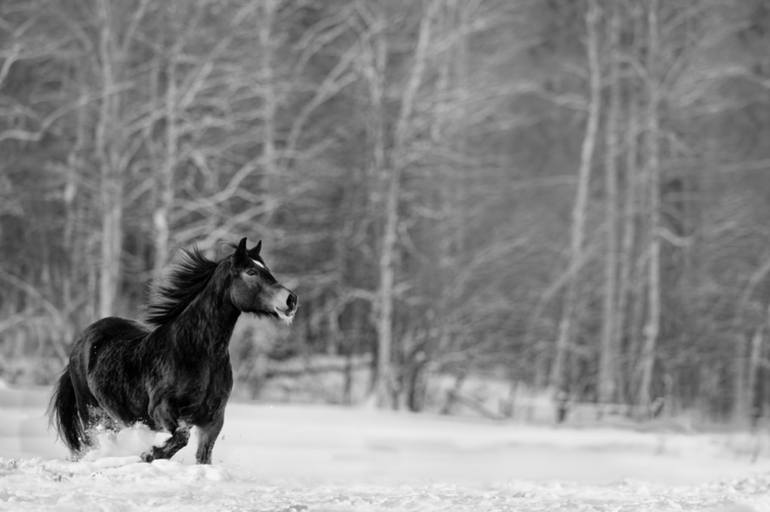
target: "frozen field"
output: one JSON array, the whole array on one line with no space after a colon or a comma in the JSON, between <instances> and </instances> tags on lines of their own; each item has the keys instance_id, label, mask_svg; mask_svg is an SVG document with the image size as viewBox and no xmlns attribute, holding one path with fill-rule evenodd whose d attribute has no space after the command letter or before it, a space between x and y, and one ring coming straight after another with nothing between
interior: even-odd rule
<instances>
[{"instance_id":1,"label":"frozen field","mask_svg":"<svg viewBox=\"0 0 770 512\"><path fill-rule=\"evenodd\" d=\"M524 426L475 420L308 406L277 406L231 403L222 436L214 449L214 466L193 465L194 436L190 445L172 460L141 464L136 455L153 441L154 435L140 428L125 430L115 439L103 438L102 446L79 463L66 461L66 451L48 428L44 412L49 390L17 390L0 388L0 510L171 510L175 511L230 510L271 512L324 511L640 511L770 512L770 448L767 435L644 433L613 429L582 430ZM759 449L759 458L752 463L752 454Z\"/></svg>"}]
</instances>

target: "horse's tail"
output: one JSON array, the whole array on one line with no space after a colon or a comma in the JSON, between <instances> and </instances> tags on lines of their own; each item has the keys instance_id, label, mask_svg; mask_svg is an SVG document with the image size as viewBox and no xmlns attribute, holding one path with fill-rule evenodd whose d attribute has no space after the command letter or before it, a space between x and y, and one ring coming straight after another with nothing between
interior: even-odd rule
<instances>
[{"instance_id":1,"label":"horse's tail","mask_svg":"<svg viewBox=\"0 0 770 512\"><path fill-rule=\"evenodd\" d=\"M57 430L60 437L74 454L80 452L85 443L85 427L88 423L88 417L81 417L82 413L88 414L87 409L79 411L77 396L70 369L69 364L61 376L52 396L49 409L50 418Z\"/></svg>"}]
</instances>

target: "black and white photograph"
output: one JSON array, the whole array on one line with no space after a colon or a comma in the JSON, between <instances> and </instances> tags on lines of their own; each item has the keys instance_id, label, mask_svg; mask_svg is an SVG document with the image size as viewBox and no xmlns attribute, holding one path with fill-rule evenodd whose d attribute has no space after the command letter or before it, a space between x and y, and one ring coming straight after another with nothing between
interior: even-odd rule
<instances>
[{"instance_id":1,"label":"black and white photograph","mask_svg":"<svg viewBox=\"0 0 770 512\"><path fill-rule=\"evenodd\" d=\"M341 512L770 512L770 0L0 0L0 511Z\"/></svg>"}]
</instances>

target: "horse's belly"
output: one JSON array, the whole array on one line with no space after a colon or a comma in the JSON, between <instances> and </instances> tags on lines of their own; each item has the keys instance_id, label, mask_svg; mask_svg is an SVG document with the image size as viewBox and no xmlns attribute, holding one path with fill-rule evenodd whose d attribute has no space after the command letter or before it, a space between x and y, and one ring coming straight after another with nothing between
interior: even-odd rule
<instances>
[{"instance_id":1,"label":"horse's belly","mask_svg":"<svg viewBox=\"0 0 770 512\"><path fill-rule=\"evenodd\" d=\"M89 386L100 407L116 420L128 425L138 421L144 421L147 417L147 410L148 398L141 384L125 379L113 378L109 380L98 375L89 376Z\"/></svg>"}]
</instances>

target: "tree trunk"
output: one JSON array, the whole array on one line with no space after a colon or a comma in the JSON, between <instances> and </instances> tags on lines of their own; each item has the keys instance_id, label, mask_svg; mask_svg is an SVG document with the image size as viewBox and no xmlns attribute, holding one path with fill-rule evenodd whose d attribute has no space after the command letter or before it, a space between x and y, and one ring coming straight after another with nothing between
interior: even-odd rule
<instances>
[{"instance_id":1,"label":"tree trunk","mask_svg":"<svg viewBox=\"0 0 770 512\"><path fill-rule=\"evenodd\" d=\"M277 5L275 0L266 0L261 3L261 19L258 30L261 50L260 61L260 79L263 91L262 100L262 168L264 173L263 180L263 199L267 206L263 222L268 225L278 202L276 195L277 189L276 183L278 172L277 152L275 142L275 125L277 109L277 100L274 67L274 60L273 27Z\"/></svg>"},{"instance_id":2,"label":"tree trunk","mask_svg":"<svg viewBox=\"0 0 770 512\"><path fill-rule=\"evenodd\" d=\"M392 395L394 380L392 367L394 287L395 277L394 265L397 248L397 231L399 220L399 199L401 188L401 176L407 163L406 154L411 120L416 96L420 86L426 63L428 44L430 40L431 18L440 1L432 0L420 22L417 45L415 49L411 68L403 94L399 113L394 130L394 144L392 149L391 168L385 177L387 185L385 196L384 214L385 220L383 229L379 265L378 308L377 323L378 351L378 368L377 401L380 406L395 405Z\"/></svg>"},{"instance_id":3,"label":"tree trunk","mask_svg":"<svg viewBox=\"0 0 770 512\"><path fill-rule=\"evenodd\" d=\"M65 219L63 237L63 242L65 250L69 256L66 272L63 276L62 291L63 310L67 315L69 329L73 331L78 324L79 316L83 314L82 308L76 308L72 305L77 301L75 291L79 290L82 295L88 294L88 290L83 290L82 273L76 262L75 254L87 254L89 250L77 228L83 221L81 213L84 209L83 201L78 201L79 195L79 177L84 171L84 147L89 137L87 122L87 110L81 106L76 112L75 141L67 157L67 173L64 192ZM81 100L87 95L82 70L77 71L77 81L81 88L79 92ZM66 342L71 341L68 336Z\"/></svg>"},{"instance_id":4,"label":"tree trunk","mask_svg":"<svg viewBox=\"0 0 770 512\"><path fill-rule=\"evenodd\" d=\"M748 377L748 381L746 387L748 391L748 397L747 402L750 409L750 418L752 427L756 426L763 412L763 401L764 397L762 392L764 384L760 379L762 375L763 333L764 327L759 327L755 332L751 344L751 350L749 358Z\"/></svg>"},{"instance_id":5,"label":"tree trunk","mask_svg":"<svg viewBox=\"0 0 770 512\"><path fill-rule=\"evenodd\" d=\"M386 128L385 109L385 70L387 54L387 44L384 31L385 22L380 15L376 20L378 26L371 29L375 32L371 38L371 44L368 48L368 66L364 66L371 104L371 118L368 129L372 147L371 161L367 177L368 182L382 181L387 176L386 163L385 132ZM378 307L382 297L378 295L375 304L377 343L371 376L369 395L377 399L383 385L381 381L389 374L390 354L390 344L387 338L384 347L380 329L387 329L381 325L381 312ZM380 282L378 286L382 287L383 277L380 273ZM381 273L381 266L377 268Z\"/></svg>"},{"instance_id":6,"label":"tree trunk","mask_svg":"<svg viewBox=\"0 0 770 512\"><path fill-rule=\"evenodd\" d=\"M102 97L96 136L97 158L101 173L100 194L103 215L102 228L99 285L99 316L104 317L114 314L114 305L118 292L121 263L120 259L122 250L123 178L118 160L117 141L119 98L116 86L117 45L112 28L113 22L113 14L109 0L101 0L99 4L100 30L99 45Z\"/></svg>"},{"instance_id":7,"label":"tree trunk","mask_svg":"<svg viewBox=\"0 0 770 512\"><path fill-rule=\"evenodd\" d=\"M577 270L583 258L583 245L588 202L589 186L599 122L601 95L601 82L599 56L598 25L600 10L596 0L590 0L586 14L587 54L590 84L587 122L581 149L581 157L578 172L578 183L572 216L571 239L569 257L569 270L571 274L564 297L555 355L551 369L550 386L559 391L566 391L566 362L569 348L573 338L572 325L578 296L577 289Z\"/></svg>"},{"instance_id":8,"label":"tree trunk","mask_svg":"<svg viewBox=\"0 0 770 512\"><path fill-rule=\"evenodd\" d=\"M618 117L620 105L620 88L618 67L619 37L619 6L613 4L609 7L613 10L610 26L609 47L611 51L609 80L610 93L606 125L605 169L605 208L606 246L604 292L598 385L599 398L600 402L607 403L615 400L618 374L617 365L619 350L617 331L615 326L617 301L618 243L618 194L617 171L618 145Z\"/></svg>"},{"instance_id":9,"label":"tree trunk","mask_svg":"<svg viewBox=\"0 0 770 512\"><path fill-rule=\"evenodd\" d=\"M649 212L649 233L650 239L648 273L648 316L644 331L645 339L641 357L640 386L638 391L639 405L646 408L651 402L651 388L656 356L656 349L660 328L661 304L660 277L660 256L661 252L659 232L660 220L660 183L659 122L658 113L660 94L655 71L658 53L658 0L652 0L649 5L648 20L648 55L647 70L650 76L647 121L647 141Z\"/></svg>"},{"instance_id":10,"label":"tree trunk","mask_svg":"<svg viewBox=\"0 0 770 512\"><path fill-rule=\"evenodd\" d=\"M633 292L632 277L634 266L634 243L636 236L637 170L637 115L636 100L631 90L629 92L625 143L626 147L625 172L621 251L619 259L618 292L618 302L615 325L618 342L622 347L621 351L627 360L631 343L623 343L631 330L635 328L633 322L634 316L629 314L629 304ZM626 378L619 383L622 388L621 394L626 397L631 384L628 371L620 371ZM630 315L632 322L627 324L627 319Z\"/></svg>"},{"instance_id":11,"label":"tree trunk","mask_svg":"<svg viewBox=\"0 0 770 512\"><path fill-rule=\"evenodd\" d=\"M175 103L177 94L175 62L175 55L173 51L166 68L165 115L165 150L163 164L157 175L157 203L153 218L155 230L155 240L153 274L156 278L160 277L168 259L170 239L170 217L174 199L173 177L177 159L177 144L178 138Z\"/></svg>"},{"instance_id":12,"label":"tree trunk","mask_svg":"<svg viewBox=\"0 0 770 512\"><path fill-rule=\"evenodd\" d=\"M736 342L737 344L734 357L733 366L733 398L732 411L733 421L737 424L743 423L748 416L750 392L748 392L751 381L750 377L753 369L750 368L749 345L749 341L746 336L738 336Z\"/></svg>"},{"instance_id":13,"label":"tree trunk","mask_svg":"<svg viewBox=\"0 0 770 512\"><path fill-rule=\"evenodd\" d=\"M390 396L393 385L392 378L392 331L394 298L393 294L394 280L394 259L396 248L396 232L398 220L398 199L400 187L399 178L399 173L394 167L390 172L390 177L386 194L385 213L385 222L379 264L379 292L377 329L378 345L377 397L379 406L392 405Z\"/></svg>"}]
</instances>

